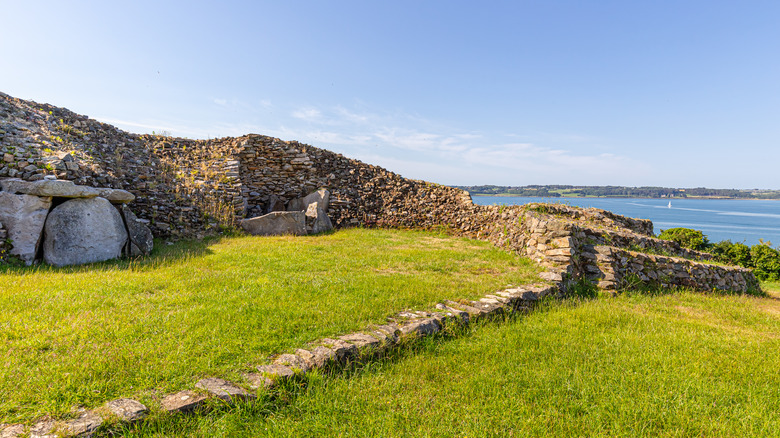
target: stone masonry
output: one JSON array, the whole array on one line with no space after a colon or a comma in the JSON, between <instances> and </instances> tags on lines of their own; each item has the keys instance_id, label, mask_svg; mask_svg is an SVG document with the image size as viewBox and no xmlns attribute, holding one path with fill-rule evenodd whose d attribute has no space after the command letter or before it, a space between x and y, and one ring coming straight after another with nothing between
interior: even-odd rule
<instances>
[{"instance_id":1,"label":"stone masonry","mask_svg":"<svg viewBox=\"0 0 780 438\"><path fill-rule=\"evenodd\" d=\"M84 185L124 189L136 195L134 209L157 237L199 237L224 225L234 225L244 218L252 218L290 204L322 187L331 193L326 213L335 227L372 226L445 230L454 234L490 241L498 246L532 258L549 268L548 279L568 282L583 279L595 282L605 288L622 288L638 278L701 289L730 288L740 291L757 288L756 279L745 269L711 265L698 269L710 257L652 237L652 223L623 217L603 210L573 208L561 205L501 206L475 206L466 192L454 188L404 178L390 171L298 142L257 135L209 140L195 140L149 135L130 134L62 108L21 100L0 93L0 177L19 177L30 182L52 175ZM631 259L640 253L649 254L639 263L623 263L622 258ZM673 274L649 276L654 266Z\"/></svg>"}]
</instances>

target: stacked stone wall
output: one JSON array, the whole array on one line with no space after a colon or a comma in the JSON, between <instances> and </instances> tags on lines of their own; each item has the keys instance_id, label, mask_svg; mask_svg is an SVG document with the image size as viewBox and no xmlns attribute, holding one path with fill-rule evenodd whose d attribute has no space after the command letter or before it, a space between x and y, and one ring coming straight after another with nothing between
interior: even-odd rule
<instances>
[{"instance_id":1,"label":"stacked stone wall","mask_svg":"<svg viewBox=\"0 0 780 438\"><path fill-rule=\"evenodd\" d=\"M549 268L548 280L589 279L616 287L622 283L597 278L602 273L593 261L598 259L597 247L604 246L660 254L658 260L671 256L702 261L712 256L680 248L676 243L654 239L651 221L623 217L603 210L585 209L556 204L534 204L526 206L477 206L463 190L405 178L393 172L298 142L257 135L209 140L194 140L154 135L133 135L61 108L16 99L0 93L0 152L3 158L0 177L19 177L32 182L51 174L80 184L125 189L135 194L137 217L148 221L156 237L199 237L223 225L233 225L241 218L259 216L323 187L332 193L327 213L335 227L370 226L445 230L454 234L490 241L498 246L531 258ZM631 266L616 264L617 279L632 274ZM703 281L702 288L708 288L712 281Z\"/></svg>"}]
</instances>

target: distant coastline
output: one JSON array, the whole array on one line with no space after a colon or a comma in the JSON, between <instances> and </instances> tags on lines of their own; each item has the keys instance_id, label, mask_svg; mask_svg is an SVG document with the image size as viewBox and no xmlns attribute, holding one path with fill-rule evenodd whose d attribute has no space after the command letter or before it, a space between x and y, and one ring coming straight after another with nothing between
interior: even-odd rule
<instances>
[{"instance_id":1,"label":"distant coastline","mask_svg":"<svg viewBox=\"0 0 780 438\"><path fill-rule=\"evenodd\" d=\"M755 189L751 190L739 189L683 188L648 187L602 186L539 185L519 186L504 186L483 185L479 186L455 186L468 192L473 196L488 196L505 197L509 196L553 198L631 198L654 199L728 199L761 200L780 200L780 190L769 190Z\"/></svg>"}]
</instances>

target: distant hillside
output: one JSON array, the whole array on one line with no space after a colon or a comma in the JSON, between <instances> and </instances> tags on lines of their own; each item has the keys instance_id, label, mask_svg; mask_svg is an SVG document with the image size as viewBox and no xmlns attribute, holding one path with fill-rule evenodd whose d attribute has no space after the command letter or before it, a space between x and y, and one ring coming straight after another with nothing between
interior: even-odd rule
<instances>
[{"instance_id":1,"label":"distant hillside","mask_svg":"<svg viewBox=\"0 0 780 438\"><path fill-rule=\"evenodd\" d=\"M644 198L665 198L669 197L684 198L710 198L733 199L780 199L780 190L761 190L757 189L747 190L734 189L688 188L642 187L607 186L540 185L513 186L478 185L480 186L455 186L467 191L472 195L542 197L621 197Z\"/></svg>"}]
</instances>

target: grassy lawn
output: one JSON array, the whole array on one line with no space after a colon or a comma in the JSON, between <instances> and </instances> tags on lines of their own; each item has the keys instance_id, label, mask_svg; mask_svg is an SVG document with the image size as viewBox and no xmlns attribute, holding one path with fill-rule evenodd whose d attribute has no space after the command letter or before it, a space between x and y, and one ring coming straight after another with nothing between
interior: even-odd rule
<instances>
[{"instance_id":1,"label":"grassy lawn","mask_svg":"<svg viewBox=\"0 0 780 438\"><path fill-rule=\"evenodd\" d=\"M233 237L207 243L184 242L171 246L161 246L151 258L138 262L123 261L71 268L5 268L0 271L0 423L26 420L42 414L67 414L75 406L93 407L113 398L132 396L148 403L160 394L191 387L198 378L212 376L239 380L239 374L272 355L323 337L347 333L384 320L387 316L407 308L425 308L445 298L474 298L506 286L536 281L536 269L529 261L497 249L486 243L420 232L352 229L328 235L278 238Z\"/></svg>"},{"instance_id":2,"label":"grassy lawn","mask_svg":"<svg viewBox=\"0 0 780 438\"><path fill-rule=\"evenodd\" d=\"M271 436L275 437L324 436L394 437L575 436L726 436L780 436L780 372L780 303L777 299L678 292L653 296L636 293L582 302L552 303L527 317L510 320L504 324L475 327L459 339L434 339L418 345L417 351L346 374L329 377L313 376L303 385L283 391L276 400L236 409L215 411L203 417L179 417L157 421L126 432L128 436Z\"/></svg>"}]
</instances>

